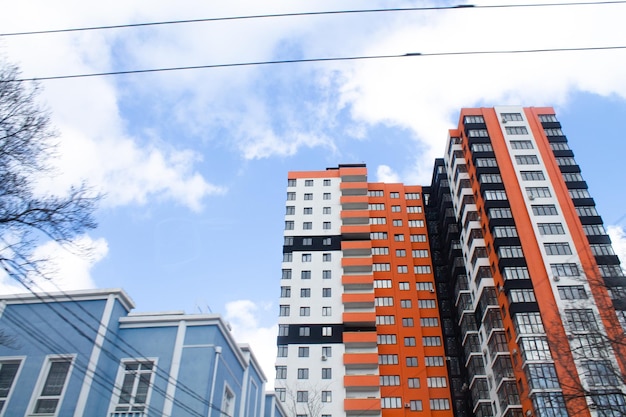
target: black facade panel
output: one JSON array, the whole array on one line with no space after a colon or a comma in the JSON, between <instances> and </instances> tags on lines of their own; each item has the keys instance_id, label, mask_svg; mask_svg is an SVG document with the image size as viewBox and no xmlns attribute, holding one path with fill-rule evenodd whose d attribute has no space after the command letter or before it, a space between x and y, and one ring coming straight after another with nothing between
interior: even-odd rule
<instances>
[{"instance_id":1,"label":"black facade panel","mask_svg":"<svg viewBox=\"0 0 626 417\"><path fill-rule=\"evenodd\" d=\"M277 336L277 345L290 344L316 344L339 343L343 343L343 334L344 328L343 324L289 324L289 336ZM332 336L322 336L322 327L332 327ZM301 328L309 328L309 336L300 336ZM371 331L375 331L374 327Z\"/></svg>"},{"instance_id":2,"label":"black facade panel","mask_svg":"<svg viewBox=\"0 0 626 417\"><path fill-rule=\"evenodd\" d=\"M568 189L587 189L588 187L587 183L584 181L578 181L574 182L566 182L566 185Z\"/></svg>"},{"instance_id":3,"label":"black facade panel","mask_svg":"<svg viewBox=\"0 0 626 417\"><path fill-rule=\"evenodd\" d=\"M331 236L323 235L325 236L293 236L293 245L289 246L283 246L283 253L289 253L295 251L303 251L307 252L320 251L336 251L341 250L341 236L337 235ZM303 239L312 239L311 245L303 245ZM324 239L331 238L331 245L323 245Z\"/></svg>"},{"instance_id":4,"label":"black facade panel","mask_svg":"<svg viewBox=\"0 0 626 417\"><path fill-rule=\"evenodd\" d=\"M555 157L574 157L574 155L573 151L569 150L554 150L553 153Z\"/></svg>"},{"instance_id":5,"label":"black facade panel","mask_svg":"<svg viewBox=\"0 0 626 417\"><path fill-rule=\"evenodd\" d=\"M512 289L532 289L534 288L531 280L530 279L527 279L523 280L508 280L504 282L504 289L506 293Z\"/></svg>"},{"instance_id":6,"label":"black facade panel","mask_svg":"<svg viewBox=\"0 0 626 417\"><path fill-rule=\"evenodd\" d=\"M587 236L587 239L590 244L610 244L611 242L610 237L607 235L597 235L593 236Z\"/></svg>"},{"instance_id":7,"label":"black facade panel","mask_svg":"<svg viewBox=\"0 0 626 417\"><path fill-rule=\"evenodd\" d=\"M497 250L500 246L505 246L520 245L520 239L516 237L507 237L505 238L495 238L494 241L494 246Z\"/></svg>"},{"instance_id":8,"label":"black facade panel","mask_svg":"<svg viewBox=\"0 0 626 417\"><path fill-rule=\"evenodd\" d=\"M525 258L500 258L498 262L499 262L499 266L500 270L505 267L520 267L527 266L527 264Z\"/></svg>"},{"instance_id":9,"label":"black facade panel","mask_svg":"<svg viewBox=\"0 0 626 417\"><path fill-rule=\"evenodd\" d=\"M499 174L500 172L498 167L476 167L476 171L477 175L486 174Z\"/></svg>"},{"instance_id":10,"label":"black facade panel","mask_svg":"<svg viewBox=\"0 0 626 417\"><path fill-rule=\"evenodd\" d=\"M602 265L619 265L620 263L619 257L616 255L596 255L595 257L597 264Z\"/></svg>"},{"instance_id":11,"label":"black facade panel","mask_svg":"<svg viewBox=\"0 0 626 417\"><path fill-rule=\"evenodd\" d=\"M548 129L553 129L560 128L562 127L560 123L558 122L541 122L542 127Z\"/></svg>"},{"instance_id":12,"label":"black facade panel","mask_svg":"<svg viewBox=\"0 0 626 417\"><path fill-rule=\"evenodd\" d=\"M581 171L579 165L566 165L564 166L559 166L560 171L563 173L580 173Z\"/></svg>"},{"instance_id":13,"label":"black facade panel","mask_svg":"<svg viewBox=\"0 0 626 417\"><path fill-rule=\"evenodd\" d=\"M598 224L603 224L602 217L600 216L583 216L579 217L580 220L583 225Z\"/></svg>"},{"instance_id":14,"label":"black facade panel","mask_svg":"<svg viewBox=\"0 0 626 417\"><path fill-rule=\"evenodd\" d=\"M508 200L485 200L484 205L485 209L488 210L491 208L510 208L510 204Z\"/></svg>"},{"instance_id":15,"label":"black facade panel","mask_svg":"<svg viewBox=\"0 0 626 417\"><path fill-rule=\"evenodd\" d=\"M539 308L537 303L511 303L509 307L509 312L512 317L516 315L518 313L535 312L539 312Z\"/></svg>"},{"instance_id":16,"label":"black facade panel","mask_svg":"<svg viewBox=\"0 0 626 417\"><path fill-rule=\"evenodd\" d=\"M575 198L577 199L572 199L574 206L595 206L595 200L594 202L593 198Z\"/></svg>"},{"instance_id":17,"label":"black facade panel","mask_svg":"<svg viewBox=\"0 0 626 417\"><path fill-rule=\"evenodd\" d=\"M515 226L515 224L514 219L510 218L497 218L493 219L489 219L489 226L491 230L495 227L500 226Z\"/></svg>"}]
</instances>

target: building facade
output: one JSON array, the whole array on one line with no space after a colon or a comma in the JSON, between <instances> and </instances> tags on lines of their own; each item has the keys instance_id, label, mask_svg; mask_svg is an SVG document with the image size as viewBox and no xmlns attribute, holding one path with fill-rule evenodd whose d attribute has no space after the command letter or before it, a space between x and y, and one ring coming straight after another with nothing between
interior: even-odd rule
<instances>
[{"instance_id":1,"label":"building facade","mask_svg":"<svg viewBox=\"0 0 626 417\"><path fill-rule=\"evenodd\" d=\"M433 416L451 416L451 400L425 222L425 214L421 187L396 184L368 183L366 166L359 164L312 172L290 172L288 180L279 317L278 355L276 365L276 392L293 416L403 415L407 412L423 412Z\"/></svg>"},{"instance_id":2,"label":"building facade","mask_svg":"<svg viewBox=\"0 0 626 417\"><path fill-rule=\"evenodd\" d=\"M458 127L449 132L445 157L435 161L432 183L426 187L368 182L365 164L345 165L321 171L288 173L275 392L292 415L313 417L363 415L554 417L594 416L613 417L626 415L626 341L624 337L626 290L621 266L552 108L498 107L462 110Z\"/></svg>"},{"instance_id":3,"label":"building facade","mask_svg":"<svg viewBox=\"0 0 626 417\"><path fill-rule=\"evenodd\" d=\"M96 416L119 417L195 416L284 417L286 413L273 394L264 393L266 379L249 347L235 342L225 322L218 315L186 315L181 312L146 314L131 313L134 304L122 290L96 290L45 294L6 295L0 301L0 328L4 331L0 349L0 416L92 417Z\"/></svg>"}]
</instances>

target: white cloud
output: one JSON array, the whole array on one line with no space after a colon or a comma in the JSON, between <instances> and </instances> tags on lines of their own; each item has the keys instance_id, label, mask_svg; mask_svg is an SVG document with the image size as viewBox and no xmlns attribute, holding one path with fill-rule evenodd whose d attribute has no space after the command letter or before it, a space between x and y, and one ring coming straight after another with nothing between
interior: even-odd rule
<instances>
[{"instance_id":1,"label":"white cloud","mask_svg":"<svg viewBox=\"0 0 626 417\"><path fill-rule=\"evenodd\" d=\"M274 367L276 355L276 341L278 326L274 324L268 327L263 327L260 323L259 317L264 315L271 310L272 304L261 305L249 300L237 300L226 303L226 308L225 319L231 324L233 335L238 343L249 343L254 354L259 361L268 380L268 389L271 390L274 385Z\"/></svg>"},{"instance_id":2,"label":"white cloud","mask_svg":"<svg viewBox=\"0 0 626 417\"><path fill-rule=\"evenodd\" d=\"M617 225L612 225L607 227L607 231L611 239L613 248L616 254L619 258L623 269L626 267L626 234L624 230L621 226Z\"/></svg>"},{"instance_id":3,"label":"white cloud","mask_svg":"<svg viewBox=\"0 0 626 417\"><path fill-rule=\"evenodd\" d=\"M377 182L396 183L400 182L399 174L395 173L392 168L386 165L380 165L377 169Z\"/></svg>"},{"instance_id":4,"label":"white cloud","mask_svg":"<svg viewBox=\"0 0 626 417\"><path fill-rule=\"evenodd\" d=\"M40 276L33 276L30 290L38 292L51 292L95 288L96 284L91 277L91 270L95 264L104 258L108 252L108 245L106 240L102 238L94 239L86 234L75 239L69 247L63 247L54 241L49 241L36 248L33 252L32 259L43 259L48 260L40 269L44 278ZM0 293L4 294L23 293L29 291L21 284L4 274L0 274Z\"/></svg>"}]
</instances>

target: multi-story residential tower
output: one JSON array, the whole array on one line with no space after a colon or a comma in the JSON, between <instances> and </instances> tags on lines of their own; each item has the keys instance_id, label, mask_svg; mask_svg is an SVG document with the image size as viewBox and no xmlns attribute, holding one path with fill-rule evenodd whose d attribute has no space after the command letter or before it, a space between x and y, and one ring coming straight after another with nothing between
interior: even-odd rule
<instances>
[{"instance_id":1,"label":"multi-story residential tower","mask_svg":"<svg viewBox=\"0 0 626 417\"><path fill-rule=\"evenodd\" d=\"M572 152L552 108L497 107L490 109L462 109L458 128L450 131L445 159L437 161L430 192L428 214L437 280L453 298L457 317L457 342L463 346L467 392L470 399L469 410L458 409L462 415L525 417L626 416L624 375L626 355L624 339L624 280L622 271Z\"/></svg>"},{"instance_id":2,"label":"multi-story residential tower","mask_svg":"<svg viewBox=\"0 0 626 417\"><path fill-rule=\"evenodd\" d=\"M450 393L426 229L421 187L367 182L365 165L359 164L311 172L290 172L288 179L279 326L276 390L293 415L314 417L372 415L397 416L413 413L443 417L452 415Z\"/></svg>"}]
</instances>

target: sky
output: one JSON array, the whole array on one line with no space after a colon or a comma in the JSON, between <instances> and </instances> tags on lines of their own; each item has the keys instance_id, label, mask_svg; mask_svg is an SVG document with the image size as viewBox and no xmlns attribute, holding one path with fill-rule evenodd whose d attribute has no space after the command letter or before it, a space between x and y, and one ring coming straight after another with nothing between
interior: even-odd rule
<instances>
[{"instance_id":1,"label":"sky","mask_svg":"<svg viewBox=\"0 0 626 417\"><path fill-rule=\"evenodd\" d=\"M626 254L626 194L623 189L626 142L620 135L626 113L626 49L596 51L451 55L217 68L41 81L40 102L49 109L58 137L57 177L44 183L45 189L62 194L71 185L85 181L104 195L95 216L100 226L79 238L81 244L92 246L91 257L82 259L48 241L36 250L55 260L55 280L40 284L45 291L94 288L125 288L139 311L184 311L188 313L221 313L231 324L237 341L250 343L272 385L287 171L318 170L344 163L367 163L370 180L428 185L434 157L442 157L448 130L457 126L460 108L503 105L554 106L619 254ZM363 13L236 20L21 36L0 36L0 57L20 66L24 78L172 67L315 58L455 52L626 46L623 22L626 4L607 5L470 8L451 10ZM466 1L274 1L232 0L225 2L147 0L106 2L24 0L4 4L0 20L1 33L249 15L320 11L462 5ZM531 0L482 0L471 5L538 4ZM0 292L24 291L0 275Z\"/></svg>"}]
</instances>

